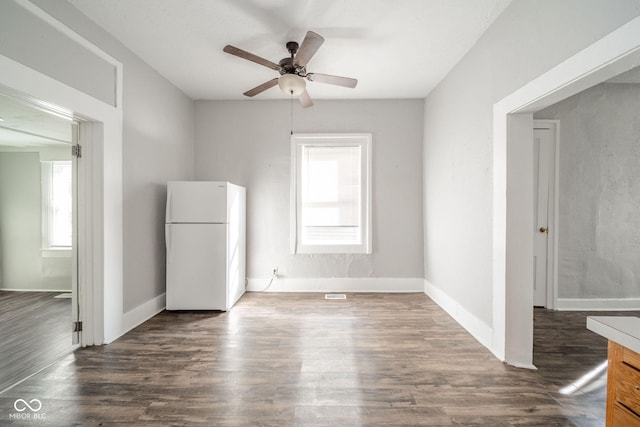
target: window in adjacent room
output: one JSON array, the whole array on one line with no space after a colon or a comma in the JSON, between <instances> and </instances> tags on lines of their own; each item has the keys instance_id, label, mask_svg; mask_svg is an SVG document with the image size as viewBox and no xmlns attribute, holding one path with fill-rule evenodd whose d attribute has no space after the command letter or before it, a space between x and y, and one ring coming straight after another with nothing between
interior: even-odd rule
<instances>
[{"instance_id":1,"label":"window in adjacent room","mask_svg":"<svg viewBox=\"0 0 640 427\"><path fill-rule=\"evenodd\" d=\"M41 161L42 190L42 221L43 249L71 249L72 241L72 161Z\"/></svg>"},{"instance_id":2,"label":"window in adjacent room","mask_svg":"<svg viewBox=\"0 0 640 427\"><path fill-rule=\"evenodd\" d=\"M292 203L291 248L293 253L371 253L371 196L371 134L302 134L292 136Z\"/></svg>"}]
</instances>

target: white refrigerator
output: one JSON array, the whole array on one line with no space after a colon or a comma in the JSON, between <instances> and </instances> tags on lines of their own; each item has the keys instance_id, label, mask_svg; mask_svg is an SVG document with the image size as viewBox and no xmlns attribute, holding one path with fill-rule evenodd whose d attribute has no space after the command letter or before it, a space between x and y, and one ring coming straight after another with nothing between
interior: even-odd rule
<instances>
[{"instance_id":1,"label":"white refrigerator","mask_svg":"<svg viewBox=\"0 0 640 427\"><path fill-rule=\"evenodd\" d=\"M167 184L166 222L165 226L166 254L166 310L229 310L246 291L245 257L246 245L246 192L245 188L226 182L171 181Z\"/></svg>"}]
</instances>

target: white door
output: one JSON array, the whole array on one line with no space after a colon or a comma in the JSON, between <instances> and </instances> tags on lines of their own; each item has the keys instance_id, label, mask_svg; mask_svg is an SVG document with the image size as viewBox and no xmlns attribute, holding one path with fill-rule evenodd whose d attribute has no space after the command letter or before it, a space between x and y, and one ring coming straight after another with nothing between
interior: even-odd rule
<instances>
[{"instance_id":1,"label":"white door","mask_svg":"<svg viewBox=\"0 0 640 427\"><path fill-rule=\"evenodd\" d=\"M553 203L555 163L555 126L534 129L534 172L536 176L534 180L534 223L535 227L534 232L534 306L545 307L549 306L549 285L552 279L552 270L549 256L552 242L550 236L553 217Z\"/></svg>"},{"instance_id":2,"label":"white door","mask_svg":"<svg viewBox=\"0 0 640 427\"><path fill-rule=\"evenodd\" d=\"M167 267L166 306L168 310L226 310L226 244L227 226L223 224L167 224L166 229Z\"/></svg>"}]
</instances>

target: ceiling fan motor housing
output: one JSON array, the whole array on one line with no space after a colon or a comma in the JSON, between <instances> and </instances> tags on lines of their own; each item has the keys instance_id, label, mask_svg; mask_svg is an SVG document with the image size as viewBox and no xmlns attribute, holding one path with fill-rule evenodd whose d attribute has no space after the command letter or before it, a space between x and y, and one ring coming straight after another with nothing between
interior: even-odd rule
<instances>
[{"instance_id":1,"label":"ceiling fan motor housing","mask_svg":"<svg viewBox=\"0 0 640 427\"><path fill-rule=\"evenodd\" d=\"M289 74L296 74L302 77L306 77L306 71L305 67L302 67L294 63L294 57L287 57L279 61L280 69L280 75ZM294 41L289 43L295 43Z\"/></svg>"}]
</instances>

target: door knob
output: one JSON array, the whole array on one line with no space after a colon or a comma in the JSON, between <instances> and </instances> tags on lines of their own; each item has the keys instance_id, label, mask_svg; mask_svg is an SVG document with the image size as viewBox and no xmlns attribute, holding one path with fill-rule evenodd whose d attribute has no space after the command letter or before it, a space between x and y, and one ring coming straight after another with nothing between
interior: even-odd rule
<instances>
[{"instance_id":1,"label":"door knob","mask_svg":"<svg viewBox=\"0 0 640 427\"><path fill-rule=\"evenodd\" d=\"M548 233L548 228L546 227L540 227L539 231L542 233Z\"/></svg>"}]
</instances>

